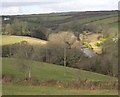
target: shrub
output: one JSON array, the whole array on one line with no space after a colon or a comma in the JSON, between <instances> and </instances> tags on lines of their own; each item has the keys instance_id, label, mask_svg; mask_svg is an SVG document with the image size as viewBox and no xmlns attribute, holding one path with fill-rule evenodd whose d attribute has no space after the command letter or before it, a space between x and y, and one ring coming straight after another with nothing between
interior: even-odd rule
<instances>
[{"instance_id":1,"label":"shrub","mask_svg":"<svg viewBox=\"0 0 120 97\"><path fill-rule=\"evenodd\" d=\"M99 41L103 42L107 39L104 38L99 38Z\"/></svg>"},{"instance_id":2,"label":"shrub","mask_svg":"<svg viewBox=\"0 0 120 97\"><path fill-rule=\"evenodd\" d=\"M92 46L87 42L83 42L83 46L84 45L89 48L92 49Z\"/></svg>"},{"instance_id":3,"label":"shrub","mask_svg":"<svg viewBox=\"0 0 120 97\"><path fill-rule=\"evenodd\" d=\"M2 47L2 57L8 57L10 52L9 51L9 46L7 45L3 46Z\"/></svg>"},{"instance_id":4,"label":"shrub","mask_svg":"<svg viewBox=\"0 0 120 97\"><path fill-rule=\"evenodd\" d=\"M101 47L101 42L96 42L95 45L99 47L100 45Z\"/></svg>"}]
</instances>

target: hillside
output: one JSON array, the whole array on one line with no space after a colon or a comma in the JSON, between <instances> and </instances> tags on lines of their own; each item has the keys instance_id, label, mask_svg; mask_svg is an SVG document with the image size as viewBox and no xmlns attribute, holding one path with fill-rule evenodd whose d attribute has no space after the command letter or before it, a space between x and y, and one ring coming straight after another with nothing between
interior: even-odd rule
<instances>
[{"instance_id":1,"label":"hillside","mask_svg":"<svg viewBox=\"0 0 120 97\"><path fill-rule=\"evenodd\" d=\"M34 61L32 61L28 60L31 62L29 62L32 67L32 74L35 78L36 77L41 80L52 79L67 81L68 81L80 78L82 79L86 79L96 81L110 81L115 80L117 79L109 76L108 76L100 74L87 71L71 68L57 65L56 65L45 63ZM24 73L20 71L18 67L19 67L20 63L19 65L19 60L7 58L3 58L3 74L6 74L13 75L17 78L25 76L24 75Z\"/></svg>"},{"instance_id":2,"label":"hillside","mask_svg":"<svg viewBox=\"0 0 120 97\"><path fill-rule=\"evenodd\" d=\"M47 28L58 29L58 27L64 24L79 24L83 25L90 24L96 23L94 24L110 25L116 23L117 23L118 19L118 12L116 11L97 11L99 12L95 11L90 11L86 12L74 12L58 13L45 14L41 14L25 15L11 16L2 16L4 20L5 17L11 18L10 19L10 21L4 21L3 19L3 24L6 23L4 24L11 22L12 22L17 19L21 21L25 21L29 23L29 25L35 26L36 27L39 23L39 26L45 27Z\"/></svg>"},{"instance_id":3,"label":"hillside","mask_svg":"<svg viewBox=\"0 0 120 97\"><path fill-rule=\"evenodd\" d=\"M0 43L0 46L2 46L2 71L3 93L5 95L22 95L20 94L29 95L62 95L60 94L69 95L114 95L118 94L117 88L118 84L118 62L118 27L119 29L118 11L114 10L115 11L97 11L75 12L66 12L60 13L40 14L20 15L6 16L2 16L2 43ZM27 41L27 43L21 41Z\"/></svg>"},{"instance_id":4,"label":"hillside","mask_svg":"<svg viewBox=\"0 0 120 97\"><path fill-rule=\"evenodd\" d=\"M9 16L2 16L4 17L8 17L12 19L19 18L17 19L23 20L27 20L27 21L31 20L31 22L37 20L38 18L43 21L49 22L49 21L53 22L57 21L56 22L60 21L58 22L65 20L65 22L66 22L70 21L69 22L73 20L74 22L74 20L78 20L82 19L82 20L86 18L89 20L90 18L92 22L93 21L105 19L110 18L117 17L117 11L87 11L89 12L85 11L87 12L70 12L58 13L44 14L39 14L27 15L23 15Z\"/></svg>"},{"instance_id":5,"label":"hillside","mask_svg":"<svg viewBox=\"0 0 120 97\"><path fill-rule=\"evenodd\" d=\"M7 45L17 43L22 41L26 41L31 44L33 45L46 44L47 42L46 41L35 38L25 36L21 36L7 35L2 35L2 45Z\"/></svg>"},{"instance_id":6,"label":"hillside","mask_svg":"<svg viewBox=\"0 0 120 97\"><path fill-rule=\"evenodd\" d=\"M6 95L21 95L21 93L25 95L47 95L45 94L54 95L62 95L60 94L69 95L116 95L118 94L116 90L96 90L82 89L78 90L73 88L67 88L60 86L41 86L27 85L23 85L15 83L18 79L19 78L24 78L24 74L19 68L19 61L23 61L24 60L8 58L3 58L3 71L3 75L10 75L14 77L14 79L13 83L3 83L3 94ZM100 74L87 71L75 69L73 68L65 67L52 64L45 63L34 61L30 61L29 59L29 62L32 68L32 77L36 78L40 80L44 81L52 79L61 81L66 82L67 82L78 79L79 78L83 80L88 79L88 80L97 82L98 81L114 81L118 79L112 77Z\"/></svg>"}]
</instances>

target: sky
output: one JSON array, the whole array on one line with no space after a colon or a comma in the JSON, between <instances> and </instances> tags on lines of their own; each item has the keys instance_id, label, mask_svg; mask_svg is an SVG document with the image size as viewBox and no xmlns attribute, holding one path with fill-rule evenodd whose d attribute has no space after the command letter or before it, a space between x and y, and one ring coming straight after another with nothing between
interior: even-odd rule
<instances>
[{"instance_id":1,"label":"sky","mask_svg":"<svg viewBox=\"0 0 120 97\"><path fill-rule=\"evenodd\" d=\"M118 8L118 4L119 0L0 0L0 15L14 15L31 14L41 14L48 13L59 12L63 12L80 11L92 11L109 10L117 10Z\"/></svg>"}]
</instances>

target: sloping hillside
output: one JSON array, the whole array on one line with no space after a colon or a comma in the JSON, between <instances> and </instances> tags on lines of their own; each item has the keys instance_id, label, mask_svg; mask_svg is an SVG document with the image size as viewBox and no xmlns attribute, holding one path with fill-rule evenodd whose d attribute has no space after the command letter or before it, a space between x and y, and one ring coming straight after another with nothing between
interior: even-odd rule
<instances>
[{"instance_id":1,"label":"sloping hillside","mask_svg":"<svg viewBox=\"0 0 120 97\"><path fill-rule=\"evenodd\" d=\"M75 69L73 68L65 67L52 64L45 63L34 61L30 61L30 59L28 63L31 65L32 69L31 73L32 77L36 78L43 81L51 80L57 80L65 82L67 82L78 79L78 78L83 79L81 80L87 79L91 81L113 81L117 80L116 78L100 74L87 71ZM15 81L12 82L14 83L3 83L3 94L6 95L22 95L20 94L29 95L47 95L45 94L54 95L62 95L60 94L69 95L118 95L117 90L104 90L106 89L100 90L94 90L84 89L76 90L78 89L67 88L59 86L41 86L27 85L23 85L15 83ZM8 58L3 58L3 75L10 75L14 77L14 80L16 79L17 80L20 78L24 78L25 76L25 75L19 67L19 61L23 61L24 60Z\"/></svg>"},{"instance_id":2,"label":"sloping hillside","mask_svg":"<svg viewBox=\"0 0 120 97\"><path fill-rule=\"evenodd\" d=\"M6 35L2 35L2 45L7 45L17 43L22 41L26 41L31 44L36 45L41 44L45 44L48 42L40 39L24 36L20 36Z\"/></svg>"},{"instance_id":3,"label":"sloping hillside","mask_svg":"<svg viewBox=\"0 0 120 97\"><path fill-rule=\"evenodd\" d=\"M108 24L106 25L117 22L118 20L118 15L117 13L119 12L115 11L97 11L99 12L95 11L89 11L87 12L71 12L59 13L43 14L38 14L28 15L8 16L2 16L4 20L5 17L9 17L10 19L9 23L10 22L12 22L16 19L20 20L21 21L25 21L29 23L30 24L34 25L38 25L38 24L44 27L56 29L61 25L64 24L82 24L82 25L91 23L102 24L100 23L104 24ZM3 23L7 23L7 21L3 21Z\"/></svg>"},{"instance_id":4,"label":"sloping hillside","mask_svg":"<svg viewBox=\"0 0 120 97\"><path fill-rule=\"evenodd\" d=\"M96 81L108 81L117 80L116 78L100 74L87 71L77 69L56 65L45 63L34 61L30 61L29 59L28 64L30 64L32 68L32 74L31 74L32 76L37 78L41 80L52 79L67 81L78 79L78 78L91 80ZM19 60L10 58L3 58L3 74L6 74L13 75L17 78L22 77L24 77L24 73L22 71L21 72L19 68L20 62L18 62L23 60Z\"/></svg>"}]
</instances>

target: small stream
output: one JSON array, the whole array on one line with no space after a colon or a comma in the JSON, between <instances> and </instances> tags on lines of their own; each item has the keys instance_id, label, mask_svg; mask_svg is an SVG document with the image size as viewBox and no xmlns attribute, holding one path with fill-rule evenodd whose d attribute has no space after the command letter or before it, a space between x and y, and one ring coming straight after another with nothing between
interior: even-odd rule
<instances>
[{"instance_id":1,"label":"small stream","mask_svg":"<svg viewBox=\"0 0 120 97\"><path fill-rule=\"evenodd\" d=\"M80 51L84 51L83 52L86 56L90 57L90 58L95 56L95 53L93 52L94 51L81 44L80 49L82 50Z\"/></svg>"}]
</instances>

